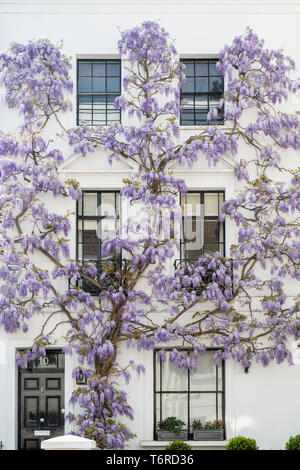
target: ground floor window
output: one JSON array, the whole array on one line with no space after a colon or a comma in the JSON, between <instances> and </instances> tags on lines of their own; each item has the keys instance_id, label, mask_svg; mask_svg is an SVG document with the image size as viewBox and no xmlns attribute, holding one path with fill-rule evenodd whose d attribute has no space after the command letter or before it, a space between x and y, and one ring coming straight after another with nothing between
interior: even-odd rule
<instances>
[{"instance_id":1,"label":"ground floor window","mask_svg":"<svg viewBox=\"0 0 300 470\"><path fill-rule=\"evenodd\" d=\"M204 424L209 421L220 420L224 420L224 407L225 403L224 382L224 363L217 366L214 359L215 350L210 349L204 354L199 356L199 367L196 372L184 371L175 366L170 360L171 350L166 351L166 361L164 362L160 357L158 349L154 352L154 439L157 439L157 430L159 422L169 417L175 417L183 421L186 425L189 440L193 438L193 430L192 426L194 419L200 420ZM184 350L184 354L189 355L194 353L190 350Z\"/></svg>"}]
</instances>

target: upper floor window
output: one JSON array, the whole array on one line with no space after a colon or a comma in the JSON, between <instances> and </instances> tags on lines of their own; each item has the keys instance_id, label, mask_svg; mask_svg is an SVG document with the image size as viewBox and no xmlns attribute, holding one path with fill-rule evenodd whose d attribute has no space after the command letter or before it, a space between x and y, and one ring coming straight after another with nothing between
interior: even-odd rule
<instances>
[{"instance_id":1,"label":"upper floor window","mask_svg":"<svg viewBox=\"0 0 300 470\"><path fill-rule=\"evenodd\" d=\"M216 251L220 252L221 256L224 256L224 223L218 221L222 205L224 201L224 191L191 191L186 194L181 196L182 218L181 237L180 241L181 251L181 260L195 260L204 255L213 255Z\"/></svg>"},{"instance_id":2,"label":"upper floor window","mask_svg":"<svg viewBox=\"0 0 300 470\"><path fill-rule=\"evenodd\" d=\"M102 273L104 264L110 261L116 261L116 257L106 255L103 250L103 242L110 237L114 236L119 226L120 216L120 195L119 191L83 191L82 196L77 205L77 258L83 265L89 262L93 263L97 266L98 276ZM92 294L98 294L98 289L88 281L84 279L80 281L80 287ZM109 283L109 278L105 280Z\"/></svg>"},{"instance_id":3,"label":"upper floor window","mask_svg":"<svg viewBox=\"0 0 300 470\"><path fill-rule=\"evenodd\" d=\"M109 125L113 122L120 121L120 110L116 110L113 105L115 98L121 94L121 61L113 59L108 60L104 59L86 60L81 59L77 61L77 124L85 123L89 125Z\"/></svg>"},{"instance_id":4,"label":"upper floor window","mask_svg":"<svg viewBox=\"0 0 300 470\"><path fill-rule=\"evenodd\" d=\"M184 72L186 76L186 82L182 85L181 92L181 100L187 101L181 113L180 124L184 126L192 125L200 125L215 124L218 122L223 122L223 110L219 108L219 104L224 92L224 80L222 75L217 71L216 66L218 59L184 59L180 61L185 65ZM218 119L207 122L207 115L210 108L218 108Z\"/></svg>"},{"instance_id":5,"label":"upper floor window","mask_svg":"<svg viewBox=\"0 0 300 470\"><path fill-rule=\"evenodd\" d=\"M179 368L170 361L171 351L166 352L166 360L164 363L159 356L158 351L156 349L154 361L154 427L155 439L159 422L169 417L175 417L183 421L188 432L188 438L192 438L193 432L192 424L194 420L200 420L202 425L209 421L220 420L224 421L224 406L225 402L224 389L224 360L220 366L216 365L214 357L216 350L208 350L198 358L199 366L196 372L185 371ZM192 356L194 351L188 350L179 350L188 356Z\"/></svg>"}]
</instances>

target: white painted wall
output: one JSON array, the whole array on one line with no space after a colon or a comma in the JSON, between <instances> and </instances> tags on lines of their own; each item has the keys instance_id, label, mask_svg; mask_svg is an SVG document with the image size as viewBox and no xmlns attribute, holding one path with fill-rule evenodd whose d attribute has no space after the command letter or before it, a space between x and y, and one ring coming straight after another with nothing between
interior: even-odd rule
<instances>
[{"instance_id":1,"label":"white painted wall","mask_svg":"<svg viewBox=\"0 0 300 470\"><path fill-rule=\"evenodd\" d=\"M214 1L189 0L183 1L159 0L127 0L51 1L37 0L33 2L13 0L0 3L0 51L6 51L11 41L25 42L30 39L47 38L54 42L64 39L64 52L73 57L73 79L75 84L76 72L75 66L77 57L116 57L119 31L133 26L147 19L159 21L175 39L178 52L183 57L196 57L215 56L225 43L230 43L236 34L241 34L246 26L250 26L266 40L266 45L271 48L284 48L296 61L300 71L300 33L299 29L300 5L297 1L248 0ZM226 421L228 438L240 434L255 438L262 449L281 449L290 435L300 433L299 417L300 413L300 366L272 365L267 368L253 364L246 375L241 366L228 360L226 364ZM32 329L27 335L18 333L7 338L0 330L0 438L8 450L16 448L17 425L16 406L17 401L16 370L14 361L15 349L29 344L34 334ZM69 157L62 169L62 176L77 178L84 189L118 189L122 184L122 178L133 170L122 162L109 167L105 155L98 152L85 160ZM132 381L127 388L130 402L135 409L136 419L132 429L138 435L130 447L139 449L142 441L151 441L153 426L153 388L152 353L143 352L138 356L147 366L147 375ZM205 161L200 161L192 170L178 169L177 173L186 180L190 189L225 189L227 198L233 196L235 191L232 162L223 160L217 168L208 168ZM0 128L7 131L18 123L14 112L0 104ZM66 401L70 395L73 384L71 378L72 360L66 359ZM74 111L64 118L65 125L70 128L76 124L76 110L74 93ZM234 240L234 228L227 223L226 233L227 249ZM182 140L196 131L185 127L182 131ZM295 98L290 104L290 110L300 110L300 105ZM137 358L137 352L124 350L126 360L131 356ZM75 255L75 231L70 241ZM297 345L293 343L291 347L297 355ZM70 201L70 207L74 207L74 203ZM66 203L62 210L68 208Z\"/></svg>"}]
</instances>

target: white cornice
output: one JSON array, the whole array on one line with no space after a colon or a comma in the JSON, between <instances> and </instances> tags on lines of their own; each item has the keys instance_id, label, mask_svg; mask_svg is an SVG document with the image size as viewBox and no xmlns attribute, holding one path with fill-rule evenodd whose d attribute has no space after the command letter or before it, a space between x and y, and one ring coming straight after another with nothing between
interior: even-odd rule
<instances>
[{"instance_id":1,"label":"white cornice","mask_svg":"<svg viewBox=\"0 0 300 470\"><path fill-rule=\"evenodd\" d=\"M85 2L82 0L55 0L51 1L37 0L30 1L26 0L10 0L0 1L0 14L43 14L47 13L52 14L58 13L63 14L126 14L139 13L152 15L167 14L189 14L193 13L214 14L237 14L241 13L254 14L300 14L300 0L279 1L273 0L249 0L245 1L237 0L214 0L210 1L204 0L125 0L89 0Z\"/></svg>"},{"instance_id":2,"label":"white cornice","mask_svg":"<svg viewBox=\"0 0 300 470\"><path fill-rule=\"evenodd\" d=\"M79 5L96 5L98 4L102 6L117 6L122 7L130 5L137 5L141 7L151 5L185 6L183 7L192 6L210 7L233 6L251 6L264 5L289 6L300 5L300 0L290 0L286 1L282 0L249 0L245 1L237 0L212 0L210 1L204 0L157 0L90 0L86 1L82 0L51 0L47 1L43 0L35 0L31 1L25 0L7 0L5 1L0 1L0 5L6 5L4 4L15 5L21 4L32 5L70 5L74 4Z\"/></svg>"}]
</instances>

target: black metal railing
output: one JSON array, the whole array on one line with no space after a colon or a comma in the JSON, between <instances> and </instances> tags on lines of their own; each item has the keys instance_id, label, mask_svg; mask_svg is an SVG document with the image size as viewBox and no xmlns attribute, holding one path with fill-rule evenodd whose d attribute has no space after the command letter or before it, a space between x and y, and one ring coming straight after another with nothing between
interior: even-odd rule
<instances>
[{"instance_id":1,"label":"black metal railing","mask_svg":"<svg viewBox=\"0 0 300 470\"><path fill-rule=\"evenodd\" d=\"M117 288L126 284L123 274L127 268L127 260L119 258L112 258L99 261L89 261L89 263L95 265L97 272L93 279L96 282L102 286L100 287L96 285L91 281L82 277L75 282L75 285L69 282L69 288L75 287L79 287L85 292L89 293L94 296L99 295L100 292L112 286ZM86 265L86 270L88 267Z\"/></svg>"},{"instance_id":2,"label":"black metal railing","mask_svg":"<svg viewBox=\"0 0 300 470\"><path fill-rule=\"evenodd\" d=\"M176 272L183 267L183 275L190 275L188 267L196 267L196 263L198 262L199 258L197 259L176 259L174 262L174 268ZM213 275L216 271L213 269L206 269L206 272L204 276L202 276L202 281L201 285L195 287L193 286L186 288L189 292L193 290L199 295L205 288L207 284L213 282ZM226 268L226 274L230 276L233 283L233 264L231 259L230 268ZM211 262L211 258L209 258L206 263L201 265L205 267ZM225 290L225 286L220 286L220 290L223 291Z\"/></svg>"}]
</instances>

